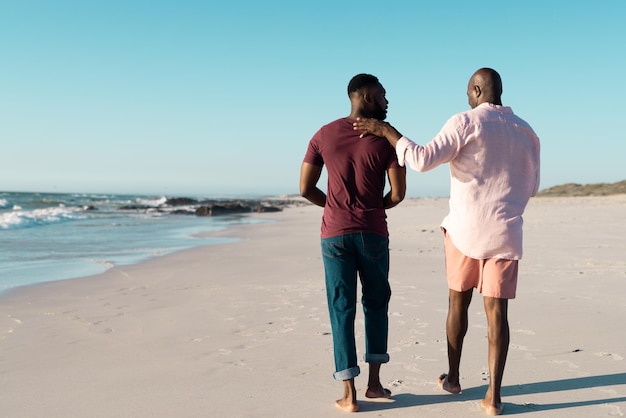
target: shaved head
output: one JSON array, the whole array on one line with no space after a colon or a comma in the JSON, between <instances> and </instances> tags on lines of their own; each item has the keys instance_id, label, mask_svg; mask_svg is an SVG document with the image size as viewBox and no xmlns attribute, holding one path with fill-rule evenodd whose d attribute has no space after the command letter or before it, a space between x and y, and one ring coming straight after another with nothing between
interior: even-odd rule
<instances>
[{"instance_id":1,"label":"shaved head","mask_svg":"<svg viewBox=\"0 0 626 418\"><path fill-rule=\"evenodd\" d=\"M481 68L474 73L470 79L468 85L468 101L471 107L474 108L482 103L490 103L498 105L501 105L502 83L500 75L494 70L490 68Z\"/></svg>"}]
</instances>

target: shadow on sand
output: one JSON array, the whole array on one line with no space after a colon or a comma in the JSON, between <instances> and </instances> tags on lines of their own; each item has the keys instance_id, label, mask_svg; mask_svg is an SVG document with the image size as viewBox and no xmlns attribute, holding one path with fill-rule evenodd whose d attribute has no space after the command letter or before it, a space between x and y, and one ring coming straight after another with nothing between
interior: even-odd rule
<instances>
[{"instance_id":1,"label":"shadow on sand","mask_svg":"<svg viewBox=\"0 0 626 418\"><path fill-rule=\"evenodd\" d=\"M520 395L554 392L605 387L617 385L626 385L626 373L613 374L566 379L517 385L511 386L503 386L502 395L503 399ZM482 386L465 389L458 396L445 393L429 395L420 395L405 393L394 395L391 399L384 401L375 401L359 400L360 411L368 411L394 409L452 402L479 401L483 399L487 386ZM612 398L583 400L572 402L541 404L529 403L519 404L504 402L506 415L580 407L620 402L626 402L626 397L616 397Z\"/></svg>"}]
</instances>

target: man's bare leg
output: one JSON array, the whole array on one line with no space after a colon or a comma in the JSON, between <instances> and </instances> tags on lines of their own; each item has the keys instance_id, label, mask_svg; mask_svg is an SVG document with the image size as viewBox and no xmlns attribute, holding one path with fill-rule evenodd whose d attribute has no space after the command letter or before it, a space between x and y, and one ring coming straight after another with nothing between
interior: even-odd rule
<instances>
[{"instance_id":1,"label":"man's bare leg","mask_svg":"<svg viewBox=\"0 0 626 418\"><path fill-rule=\"evenodd\" d=\"M336 401L336 406L348 412L357 412L359 409L354 382L354 378L346 380L343 381L344 393L343 398Z\"/></svg>"},{"instance_id":2,"label":"man's bare leg","mask_svg":"<svg viewBox=\"0 0 626 418\"><path fill-rule=\"evenodd\" d=\"M488 336L489 350L488 359L490 375L490 382L485 397L481 402L481 405L489 415L499 415L503 412L503 407L501 399L501 386L508 350L510 340L510 336L508 320L508 300L499 298L485 297L484 303L488 326Z\"/></svg>"},{"instance_id":3,"label":"man's bare leg","mask_svg":"<svg viewBox=\"0 0 626 418\"><path fill-rule=\"evenodd\" d=\"M448 392L457 394L461 392L459 372L463 342L468 329L468 309L472 300L473 289L462 292L456 291L449 289L449 307L446 325L449 370L447 374L443 374L439 376L438 383L439 387Z\"/></svg>"},{"instance_id":4,"label":"man's bare leg","mask_svg":"<svg viewBox=\"0 0 626 418\"><path fill-rule=\"evenodd\" d=\"M369 371L368 386L365 395L368 398L389 398L391 395L391 391L383 387L380 381L380 376L379 378L381 363L369 363Z\"/></svg>"}]
</instances>

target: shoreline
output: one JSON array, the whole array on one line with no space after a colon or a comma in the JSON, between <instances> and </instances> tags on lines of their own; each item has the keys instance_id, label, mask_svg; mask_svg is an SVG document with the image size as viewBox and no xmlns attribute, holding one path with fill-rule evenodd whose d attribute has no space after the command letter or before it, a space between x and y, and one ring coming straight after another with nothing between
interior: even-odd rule
<instances>
[{"instance_id":1,"label":"shoreline","mask_svg":"<svg viewBox=\"0 0 626 418\"><path fill-rule=\"evenodd\" d=\"M239 225L210 235L238 237L237 242L196 247L128 266L119 266L97 276L43 283L11 290L11 295L0 295L0 373L8 384L0 395L0 403L6 416L91 417L136 416L164 417L231 416L235 417L346 416L332 404L341 393L341 384L332 379L332 351L319 244L319 232L322 209L310 205L290 206L281 212L250 215L275 222ZM626 414L626 339L620 331L626 308L622 298L626 291L625 195L583 198L532 198L525 216L525 253L520 268L519 297L510 303L511 345L503 385L505 413L526 413L532 417L584 417ZM435 378L446 369L444 326L447 300L439 222L447 212L447 198L411 198L389 211L392 298L390 308L389 362L381 371L381 380L395 395L388 401L365 401L366 366L356 382L361 403L360 415L400 417L408 414L439 417L484 416L479 405L485 390L486 353L485 324L480 295L475 294L461 370L463 393L454 397L438 390ZM357 313L357 348L363 350L362 312Z\"/></svg>"},{"instance_id":2,"label":"shoreline","mask_svg":"<svg viewBox=\"0 0 626 418\"><path fill-rule=\"evenodd\" d=\"M227 199L223 198L199 199L184 197L107 195L46 194L18 192L12 193L0 192L0 228L3 232L4 251L0 254L0 263L3 267L3 272L0 276L0 292L17 286L49 281L78 278L100 274L115 266L135 264L154 257L202 245L216 243L217 239L209 237L202 239L200 234L227 227L234 223L247 221L247 213L277 212L295 201L288 196L276 197Z\"/></svg>"},{"instance_id":3,"label":"shoreline","mask_svg":"<svg viewBox=\"0 0 626 418\"><path fill-rule=\"evenodd\" d=\"M116 265L98 273L66 278L27 283L7 288L0 291L0 301L6 296L10 297L13 292L19 293L23 291L37 291L36 288L40 286L49 286L53 287L68 282L79 282L92 280L96 280L100 277L107 276L111 273L114 274L118 270L140 267L144 265L149 265L156 260L164 258L173 257L181 253L198 250L206 249L216 246L234 244L242 240L243 238L233 233L240 228L254 227L265 222L264 220L269 217L267 213L250 213L236 215L252 219L257 218L262 219L261 223L251 222L238 223L231 225L226 228L210 232L201 232L195 235L201 238L222 238L227 241L212 243L201 243L189 248L184 248L161 254L153 255L128 264L124 264ZM267 219L271 223L275 219Z\"/></svg>"}]
</instances>

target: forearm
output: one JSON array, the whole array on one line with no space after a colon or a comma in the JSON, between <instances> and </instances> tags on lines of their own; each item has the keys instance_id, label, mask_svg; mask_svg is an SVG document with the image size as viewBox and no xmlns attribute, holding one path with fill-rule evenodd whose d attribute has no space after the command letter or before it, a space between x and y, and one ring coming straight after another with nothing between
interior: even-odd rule
<instances>
[{"instance_id":1,"label":"forearm","mask_svg":"<svg viewBox=\"0 0 626 418\"><path fill-rule=\"evenodd\" d=\"M391 208L399 204L404 199L406 192L406 169L402 167L388 169L388 174L390 190L383 198L383 204L385 209Z\"/></svg>"},{"instance_id":2,"label":"forearm","mask_svg":"<svg viewBox=\"0 0 626 418\"><path fill-rule=\"evenodd\" d=\"M403 168L402 170L398 170L401 174L394 177L390 176L391 183L392 185L391 189L383 198L383 204L385 209L393 208L394 207L404 200L406 194L405 171ZM392 187L395 183L397 187Z\"/></svg>"},{"instance_id":3,"label":"forearm","mask_svg":"<svg viewBox=\"0 0 626 418\"><path fill-rule=\"evenodd\" d=\"M325 193L315 186L314 188L309 189L302 191L301 195L310 202L320 207L324 207L326 202L326 197Z\"/></svg>"},{"instance_id":4,"label":"forearm","mask_svg":"<svg viewBox=\"0 0 626 418\"><path fill-rule=\"evenodd\" d=\"M309 163L303 162L301 169L300 182L300 195L317 206L324 207L326 202L326 195L317 186L322 170L322 166Z\"/></svg>"},{"instance_id":5,"label":"forearm","mask_svg":"<svg viewBox=\"0 0 626 418\"><path fill-rule=\"evenodd\" d=\"M398 205L403 199L403 197L391 191L384 196L383 200L383 204L385 209L389 209L394 207Z\"/></svg>"}]
</instances>

